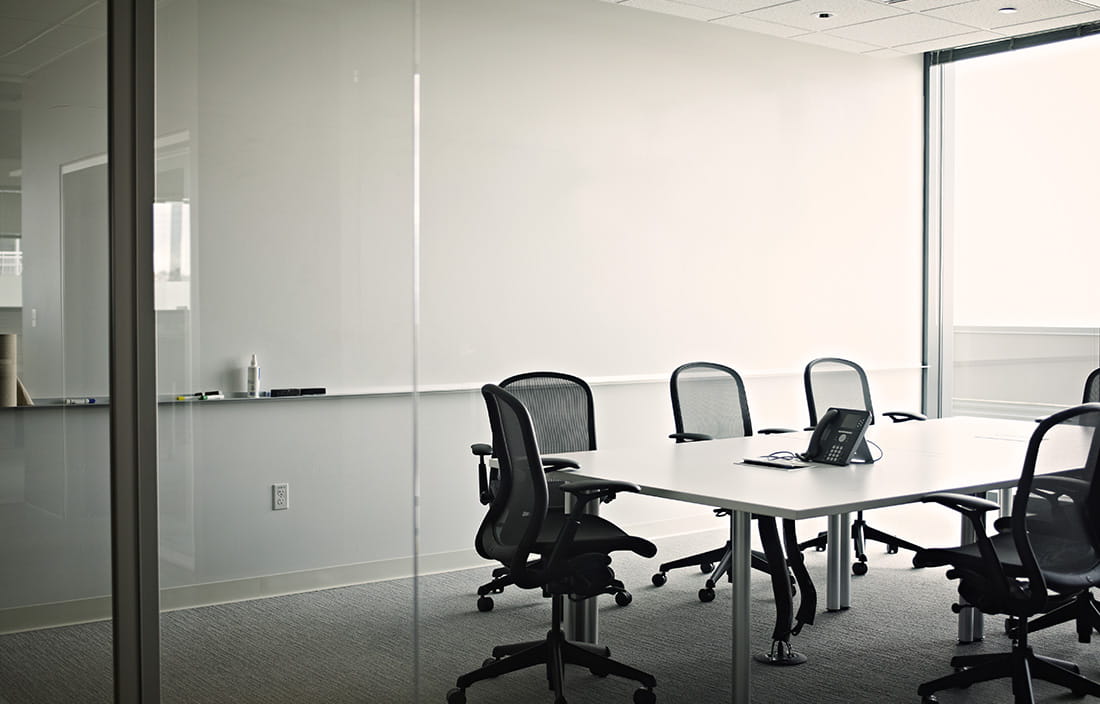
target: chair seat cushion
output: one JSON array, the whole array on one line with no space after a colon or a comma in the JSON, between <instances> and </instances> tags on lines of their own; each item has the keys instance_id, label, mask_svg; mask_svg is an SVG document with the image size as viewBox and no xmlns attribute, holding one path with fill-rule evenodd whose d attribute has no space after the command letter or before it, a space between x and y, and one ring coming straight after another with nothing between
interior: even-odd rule
<instances>
[{"instance_id":1,"label":"chair seat cushion","mask_svg":"<svg viewBox=\"0 0 1100 704\"><path fill-rule=\"evenodd\" d=\"M649 541L639 537L629 535L614 524L598 516L585 514L580 517L580 522L569 555L577 555L587 553L606 553L627 550L647 558L655 556L658 548ZM566 514L549 511L532 552L545 556L549 555L566 519Z\"/></svg>"},{"instance_id":2,"label":"chair seat cushion","mask_svg":"<svg viewBox=\"0 0 1100 704\"><path fill-rule=\"evenodd\" d=\"M1032 533L1029 537L1037 560L1042 569L1049 589L1061 593L1073 592L1100 584L1100 559L1092 549L1082 549L1084 541L1057 534ZM979 573L985 572L977 543L972 543L964 546L953 548L931 548L920 551L913 558L914 565L920 567L931 567L951 565ZM1011 533L1000 533L990 537L991 541L1009 577L1025 577L1024 571Z\"/></svg>"}]
</instances>

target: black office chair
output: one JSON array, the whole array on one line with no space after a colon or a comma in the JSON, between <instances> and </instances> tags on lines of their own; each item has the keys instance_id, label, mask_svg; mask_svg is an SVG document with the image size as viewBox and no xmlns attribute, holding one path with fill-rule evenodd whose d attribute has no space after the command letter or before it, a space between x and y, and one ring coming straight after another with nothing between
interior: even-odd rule
<instances>
[{"instance_id":1,"label":"black office chair","mask_svg":"<svg viewBox=\"0 0 1100 704\"><path fill-rule=\"evenodd\" d=\"M1100 402L1100 368L1097 368L1088 375L1084 388L1082 403Z\"/></svg>"},{"instance_id":2,"label":"black office chair","mask_svg":"<svg viewBox=\"0 0 1100 704\"><path fill-rule=\"evenodd\" d=\"M499 469L499 483L474 542L477 552L487 559L497 560L507 567L516 587L541 590L551 601L551 628L544 640L495 647L483 667L461 676L446 697L448 704L465 704L465 689L476 682L532 666L543 665L557 704L564 704L564 664L578 664L599 676L614 675L633 680L643 685L633 695L634 704L654 704L655 677L611 659L607 647L567 641L561 626L566 597L580 599L621 592L623 586L610 567L610 551L629 550L644 557L653 557L658 549L649 541L628 535L607 520L584 513L586 503L593 500L610 501L621 491L638 492L638 486L623 481L581 480L563 483L559 488L573 497L575 503L567 520L560 522L548 521L549 492L530 415L520 400L497 385L485 385L481 390L487 407Z\"/></svg>"},{"instance_id":3,"label":"black office chair","mask_svg":"<svg viewBox=\"0 0 1100 704\"><path fill-rule=\"evenodd\" d=\"M1090 643L1093 631L1100 632L1100 606L1090 590L1083 590L1071 601L1027 622L1027 631L1032 632L1071 621L1075 623L1078 642ZM1031 524L1033 530L1040 530L1049 525L1056 528L1062 521L1068 497L1048 493L1046 501L1034 508ZM1088 375L1083 389L1082 403L1100 402L1100 369L1095 369ZM993 526L1000 532L1011 531L1011 516L997 518ZM1011 636L1019 624L1009 618L1004 625L1006 633ZM1086 480L1090 479L1079 471L1071 474L1076 478ZM1091 416L1085 415L1077 418L1086 422Z\"/></svg>"},{"instance_id":4,"label":"black office chair","mask_svg":"<svg viewBox=\"0 0 1100 704\"><path fill-rule=\"evenodd\" d=\"M750 436L753 431L744 382L738 373L730 367L710 362L693 362L682 365L673 371L670 380L670 391L676 432L668 436L680 443ZM783 520L784 536L787 549L785 556L774 517L753 516L757 519L764 551L752 551L751 567L771 574L776 597L777 619L773 639L773 652L779 658L790 657L789 638L799 632L804 624L812 624L816 607L816 590L804 564L798 545L794 521ZM710 575L698 594L700 601L709 602L715 598L715 588L720 579L730 573L732 553L730 541L726 541L725 546L661 564L651 580L658 587L667 583L667 572L673 569L697 566ZM795 583L802 594L798 613L794 616L792 596ZM763 433L790 432L786 429L771 428L759 431ZM717 516L729 516L727 509L714 509Z\"/></svg>"},{"instance_id":5,"label":"black office chair","mask_svg":"<svg viewBox=\"0 0 1100 704\"><path fill-rule=\"evenodd\" d=\"M850 360L829 357L815 359L808 363L804 371L804 383L811 427L816 426L819 418L819 409L823 412L831 407L864 410L870 413L870 423L874 423L875 418L871 400L870 389L866 374L860 365ZM922 549L919 545L871 527L864 520L862 511L858 511L851 528L851 535L857 560L852 566L853 575L864 575L868 568L864 547L867 539L885 543L888 553L897 553L900 548L916 551ZM889 411L882 414L895 422L926 420L925 416L919 413L899 411ZM826 548L827 534L822 532L815 538L801 544L802 550L812 547L820 551Z\"/></svg>"},{"instance_id":6,"label":"black office chair","mask_svg":"<svg viewBox=\"0 0 1100 704\"><path fill-rule=\"evenodd\" d=\"M960 579L958 590L967 603L988 614L1005 614L1018 623L1012 634L1012 650L1006 653L957 656L950 661L956 673L919 685L918 692L924 703L937 702L934 692L1010 676L1015 704L1034 703L1031 678L1042 679L1070 689L1074 694L1100 696L1100 684L1080 676L1075 664L1038 655L1028 646L1029 619L1071 602L1083 591L1100 584L1100 484L1096 484L1096 467L1100 457L1100 404L1085 404L1058 412L1040 422L1029 442L1012 507L1010 531L986 535L984 514L999 507L995 502L971 496L945 493L926 496L922 501L939 503L962 513L974 524L977 541L957 548L921 550L914 558L915 566L951 566L947 578ZM1042 445L1052 430L1056 433L1088 434L1081 443L1081 455L1067 462L1048 458L1047 448L1058 443L1053 439ZM1044 520L1035 526L1036 506L1048 506L1052 494L1059 497L1062 510L1056 525ZM1089 480L1068 476L1034 476L1037 465L1047 472L1060 468L1073 471Z\"/></svg>"},{"instance_id":7,"label":"black office chair","mask_svg":"<svg viewBox=\"0 0 1100 704\"><path fill-rule=\"evenodd\" d=\"M560 372L537 371L513 375L500 382L500 386L520 399L528 409L541 451L550 453L596 450L596 441L593 394L589 385L581 378ZM492 574L492 580L478 588L477 608L483 612L491 611L495 604L490 594L499 594L512 583L507 567L497 567ZM479 480L482 503L487 505L492 499L493 471L486 463L493 450L490 445L479 443L472 446L473 453L479 457ZM557 482L552 482L550 492L550 511L555 521L564 518L564 495L557 487ZM565 468L578 468L577 462L543 455L544 470L548 472ZM615 594L617 605L624 606L631 602L632 595L626 590Z\"/></svg>"}]
</instances>

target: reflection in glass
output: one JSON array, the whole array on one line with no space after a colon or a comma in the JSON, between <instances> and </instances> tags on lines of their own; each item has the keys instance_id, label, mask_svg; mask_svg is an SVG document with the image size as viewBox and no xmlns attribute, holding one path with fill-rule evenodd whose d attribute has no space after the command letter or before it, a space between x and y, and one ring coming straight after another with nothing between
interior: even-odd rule
<instances>
[{"instance_id":1,"label":"reflection in glass","mask_svg":"<svg viewBox=\"0 0 1100 704\"><path fill-rule=\"evenodd\" d=\"M58 402L66 396L98 396L107 394L107 198L105 154L107 150L106 3L83 0L0 1L0 332L19 334L19 376L37 402L35 408L0 408L0 700L7 702L112 702L110 527L108 411L102 406L65 406Z\"/></svg>"}]
</instances>

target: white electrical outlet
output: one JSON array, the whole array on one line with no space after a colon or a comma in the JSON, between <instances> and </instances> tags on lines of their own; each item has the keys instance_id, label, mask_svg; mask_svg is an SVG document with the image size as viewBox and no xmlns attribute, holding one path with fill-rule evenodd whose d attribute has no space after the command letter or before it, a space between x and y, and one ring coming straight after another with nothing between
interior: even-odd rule
<instances>
[{"instance_id":1,"label":"white electrical outlet","mask_svg":"<svg viewBox=\"0 0 1100 704\"><path fill-rule=\"evenodd\" d=\"M285 483L272 484L272 510L285 510L289 508L289 485Z\"/></svg>"}]
</instances>

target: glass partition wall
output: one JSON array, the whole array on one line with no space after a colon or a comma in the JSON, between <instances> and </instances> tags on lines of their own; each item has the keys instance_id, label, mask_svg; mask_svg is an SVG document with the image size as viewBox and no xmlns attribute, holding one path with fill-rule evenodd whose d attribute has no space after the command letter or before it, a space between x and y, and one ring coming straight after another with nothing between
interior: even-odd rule
<instances>
[{"instance_id":1,"label":"glass partition wall","mask_svg":"<svg viewBox=\"0 0 1100 704\"><path fill-rule=\"evenodd\" d=\"M152 269L146 272L155 310L156 359L157 431L157 501L116 507L120 511L155 511L159 545L159 652L122 651L119 662L159 662L159 700L179 702L417 702L415 489L414 228L415 0L165 0L136 4L155 14L155 96L138 93L137 110L156 104L153 160ZM24 387L31 407L0 409L0 702L135 701L113 685L112 572L109 347L109 204L108 15L124 5L104 0L0 1L0 329L0 406L15 406Z\"/></svg>"},{"instance_id":2,"label":"glass partition wall","mask_svg":"<svg viewBox=\"0 0 1100 704\"><path fill-rule=\"evenodd\" d=\"M30 3L1 0L0 5L0 223L0 427L0 701L9 702L112 701L112 612L108 352L108 106L106 3L52 0Z\"/></svg>"},{"instance_id":3,"label":"glass partition wall","mask_svg":"<svg viewBox=\"0 0 1100 704\"><path fill-rule=\"evenodd\" d=\"M1093 205L1100 181L1095 165L1100 151L1100 134L1092 127L1100 117L1100 95L1085 89L1100 68L1100 36L1091 36L934 65L930 68L932 128L932 247L942 249L941 288L929 292L933 301L941 294L940 400L944 415L975 415L1031 419L1081 401L1087 374L1100 365L1100 312L1093 289L1094 263L1100 254L1100 241L1095 236Z\"/></svg>"},{"instance_id":4,"label":"glass partition wall","mask_svg":"<svg viewBox=\"0 0 1100 704\"><path fill-rule=\"evenodd\" d=\"M155 278L158 349L162 700L166 702L413 702L416 697L414 612L413 141L414 3L410 0L172 0L157 3Z\"/></svg>"}]
</instances>

